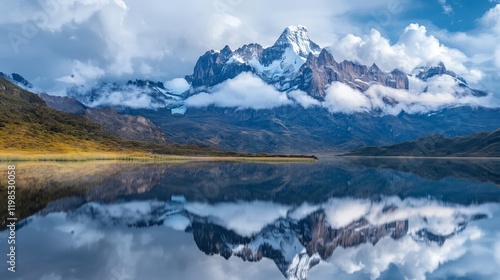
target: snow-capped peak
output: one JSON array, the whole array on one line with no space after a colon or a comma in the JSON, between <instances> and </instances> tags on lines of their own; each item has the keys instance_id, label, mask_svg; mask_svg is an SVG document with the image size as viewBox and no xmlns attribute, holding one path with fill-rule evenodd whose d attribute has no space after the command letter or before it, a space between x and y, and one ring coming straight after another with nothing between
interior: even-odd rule
<instances>
[{"instance_id":1,"label":"snow-capped peak","mask_svg":"<svg viewBox=\"0 0 500 280\"><path fill-rule=\"evenodd\" d=\"M307 57L311 53L317 55L321 50L319 46L315 43L310 40L307 28L304 26L299 25L297 26L288 26L283 32L279 38L274 45L274 47L291 47L295 53L303 57Z\"/></svg>"}]
</instances>

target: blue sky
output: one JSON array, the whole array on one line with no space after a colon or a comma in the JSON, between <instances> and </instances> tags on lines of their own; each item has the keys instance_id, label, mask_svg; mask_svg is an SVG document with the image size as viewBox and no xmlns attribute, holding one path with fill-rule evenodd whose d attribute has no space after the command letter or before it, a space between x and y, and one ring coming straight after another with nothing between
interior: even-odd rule
<instances>
[{"instance_id":1,"label":"blue sky","mask_svg":"<svg viewBox=\"0 0 500 280\"><path fill-rule=\"evenodd\" d=\"M0 45L0 72L17 72L49 91L65 85L69 82L86 83L102 79L116 79L147 78L164 81L190 74L198 57L209 49L221 49L226 43L234 49L246 43L257 42L265 46L271 45L286 26L302 24L308 27L311 38L322 46L335 48L342 41L346 50L355 49L358 53L342 53L337 47L337 56L363 63L379 62L386 68L410 68L417 65L434 64L442 56L448 67L465 77L479 88L493 90L499 86L500 50L500 4L495 0L437 0L417 1L401 0L343 1L311 0L306 3L296 0L284 1L214 0L201 2L192 0L160 2L131 0L42 0L38 1L20 0L15 2L5 1L0 2L0 9L7 12L0 20L0 31L3 35ZM362 43L370 43L374 49L357 48L345 37L350 34L362 39ZM377 29L383 39L387 39L389 46L382 47L373 40L372 28ZM436 48L427 51L414 49L431 44L434 37ZM413 63L401 65L405 59L405 55ZM378 58L369 53L373 51L380 51Z\"/></svg>"}]
</instances>

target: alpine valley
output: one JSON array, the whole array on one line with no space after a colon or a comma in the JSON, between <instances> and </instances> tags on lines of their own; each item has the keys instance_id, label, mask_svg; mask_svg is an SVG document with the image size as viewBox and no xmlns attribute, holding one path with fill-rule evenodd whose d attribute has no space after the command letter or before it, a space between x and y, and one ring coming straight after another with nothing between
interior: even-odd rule
<instances>
[{"instance_id":1,"label":"alpine valley","mask_svg":"<svg viewBox=\"0 0 500 280\"><path fill-rule=\"evenodd\" d=\"M255 43L245 45L234 50L227 45L220 50L209 50L199 58L194 67L193 73L180 79L182 86L174 88L162 82L141 79L125 81L101 81L92 85L74 85L68 88L66 98L41 93L41 97L53 108L74 114L86 115L92 120L103 125L112 133L127 139L145 141L169 141L181 144L197 144L228 151L260 153L318 153L327 154L340 153L368 146L390 145L401 142L414 140L432 134L441 134L447 138L494 130L500 128L500 108L487 107L491 93L471 88L466 80L447 68L444 64L422 65L410 73L395 69L381 69L375 64L368 66L352 61L336 61L331 51L335 46L322 48L311 40L305 26L289 26L272 46L264 47ZM19 75L3 75L28 90L33 85ZM446 96L445 102L435 96Z\"/></svg>"}]
</instances>

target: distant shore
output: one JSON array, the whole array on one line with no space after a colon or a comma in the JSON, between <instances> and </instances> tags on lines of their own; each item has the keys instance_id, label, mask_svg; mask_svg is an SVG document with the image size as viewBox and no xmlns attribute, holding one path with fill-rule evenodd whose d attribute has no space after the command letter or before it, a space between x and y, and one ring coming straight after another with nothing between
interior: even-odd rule
<instances>
[{"instance_id":1,"label":"distant shore","mask_svg":"<svg viewBox=\"0 0 500 280\"><path fill-rule=\"evenodd\" d=\"M465 156L461 157L457 156L448 156L450 157L443 156L439 157L427 156L374 156L352 155L338 155L338 157L347 158L371 158L378 159L376 158L385 159L459 159L480 160L500 160L500 157L481 157Z\"/></svg>"}]
</instances>

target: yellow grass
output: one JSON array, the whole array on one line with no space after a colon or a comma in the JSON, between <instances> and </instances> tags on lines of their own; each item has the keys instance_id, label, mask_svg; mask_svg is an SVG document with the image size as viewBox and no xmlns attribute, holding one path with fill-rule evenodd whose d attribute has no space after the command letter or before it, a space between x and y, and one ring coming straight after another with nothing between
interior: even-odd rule
<instances>
[{"instance_id":1,"label":"yellow grass","mask_svg":"<svg viewBox=\"0 0 500 280\"><path fill-rule=\"evenodd\" d=\"M192 156L170 155L165 155L141 153L118 153L114 152L92 153L77 152L60 154L58 153L40 153L20 152L18 153L0 153L0 162L19 161L37 162L38 161L70 162L85 161L123 161L146 162L190 161L227 161L250 162L272 162L276 163L297 162L313 162L316 160L312 158L294 157L266 157L212 156Z\"/></svg>"},{"instance_id":2,"label":"yellow grass","mask_svg":"<svg viewBox=\"0 0 500 280\"><path fill-rule=\"evenodd\" d=\"M143 153L130 153L108 152L97 153L95 152L83 152L61 153L43 153L21 152L16 153L0 153L0 162L11 161L70 161L125 161L150 162L177 161L184 161L188 160L188 157L175 155L162 155Z\"/></svg>"}]
</instances>

